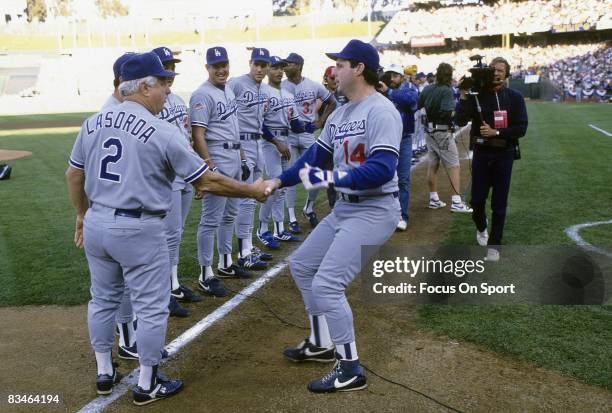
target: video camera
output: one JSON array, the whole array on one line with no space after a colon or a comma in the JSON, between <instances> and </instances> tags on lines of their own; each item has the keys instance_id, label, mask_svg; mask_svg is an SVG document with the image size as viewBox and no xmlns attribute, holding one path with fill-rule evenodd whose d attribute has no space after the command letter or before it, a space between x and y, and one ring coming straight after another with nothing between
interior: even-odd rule
<instances>
[{"instance_id":1,"label":"video camera","mask_svg":"<svg viewBox=\"0 0 612 413\"><path fill-rule=\"evenodd\" d=\"M478 55L470 56L469 60L478 62L468 71L471 73L471 77L464 77L459 85L459 90L467 90L471 94L477 95L483 91L492 89L494 80L494 69L485 64L481 63L484 56Z\"/></svg>"}]
</instances>

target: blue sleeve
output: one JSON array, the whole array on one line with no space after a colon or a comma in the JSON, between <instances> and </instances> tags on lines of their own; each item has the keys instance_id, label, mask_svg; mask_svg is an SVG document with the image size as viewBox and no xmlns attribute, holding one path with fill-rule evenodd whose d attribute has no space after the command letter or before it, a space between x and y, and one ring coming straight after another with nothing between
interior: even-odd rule
<instances>
[{"instance_id":1,"label":"blue sleeve","mask_svg":"<svg viewBox=\"0 0 612 413\"><path fill-rule=\"evenodd\" d=\"M524 99L520 94L516 93L512 97L510 105L510 109L508 115L508 128L503 128L499 129L501 138L512 139L517 139L523 137L526 133L528 123L528 119L526 107Z\"/></svg>"},{"instance_id":2,"label":"blue sleeve","mask_svg":"<svg viewBox=\"0 0 612 413\"><path fill-rule=\"evenodd\" d=\"M380 150L370 156L363 165L350 170L347 175L335 182L335 187L346 187L355 190L373 189L381 186L389 181L393 178L397 168L398 160L398 155L392 151Z\"/></svg>"},{"instance_id":3,"label":"blue sleeve","mask_svg":"<svg viewBox=\"0 0 612 413\"><path fill-rule=\"evenodd\" d=\"M305 124L298 118L293 118L295 119L291 119L290 124L291 131L294 133L303 133L305 130Z\"/></svg>"},{"instance_id":4,"label":"blue sleeve","mask_svg":"<svg viewBox=\"0 0 612 413\"><path fill-rule=\"evenodd\" d=\"M266 124L265 121L262 125L263 138L267 141L270 142L272 142L274 135Z\"/></svg>"},{"instance_id":5,"label":"blue sleeve","mask_svg":"<svg viewBox=\"0 0 612 413\"><path fill-rule=\"evenodd\" d=\"M307 163L312 166L316 166L323 169L326 169L332 159L332 152L317 141L290 167L290 168L286 170L278 177L281 181L281 187L293 186L301 182L299 175L299 171L304 167L305 163Z\"/></svg>"},{"instance_id":6,"label":"blue sleeve","mask_svg":"<svg viewBox=\"0 0 612 413\"><path fill-rule=\"evenodd\" d=\"M413 90L407 87L402 86L397 89L389 89L388 94L389 99L394 103L399 105L407 109L415 110L415 106L417 102L418 98L418 94Z\"/></svg>"},{"instance_id":7,"label":"blue sleeve","mask_svg":"<svg viewBox=\"0 0 612 413\"><path fill-rule=\"evenodd\" d=\"M467 99L465 100L460 99L456 106L455 113L455 123L460 126L465 126L468 122L472 120L473 115L472 104Z\"/></svg>"}]
</instances>

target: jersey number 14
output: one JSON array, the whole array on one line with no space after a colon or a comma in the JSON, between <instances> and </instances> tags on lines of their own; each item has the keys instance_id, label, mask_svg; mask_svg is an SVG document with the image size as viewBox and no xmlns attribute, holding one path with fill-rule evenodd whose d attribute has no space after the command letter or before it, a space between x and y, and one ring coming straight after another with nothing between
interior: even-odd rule
<instances>
[{"instance_id":1,"label":"jersey number 14","mask_svg":"<svg viewBox=\"0 0 612 413\"><path fill-rule=\"evenodd\" d=\"M366 161L365 148L365 143L358 143L349 156L349 141L345 140L343 144L346 164L352 163L356 163L362 165Z\"/></svg>"}]
</instances>

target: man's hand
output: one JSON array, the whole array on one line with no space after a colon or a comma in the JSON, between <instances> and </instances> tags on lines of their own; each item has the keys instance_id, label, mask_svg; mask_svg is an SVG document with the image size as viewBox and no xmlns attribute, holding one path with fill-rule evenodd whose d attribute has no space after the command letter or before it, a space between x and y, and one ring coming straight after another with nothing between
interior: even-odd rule
<instances>
[{"instance_id":1,"label":"man's hand","mask_svg":"<svg viewBox=\"0 0 612 413\"><path fill-rule=\"evenodd\" d=\"M76 218L75 230L74 239L75 246L78 248L82 248L83 246L83 225L84 217L81 215L77 215Z\"/></svg>"},{"instance_id":2,"label":"man's hand","mask_svg":"<svg viewBox=\"0 0 612 413\"><path fill-rule=\"evenodd\" d=\"M480 136L488 138L497 136L497 131L489 126L486 122L483 121L483 125L480 128Z\"/></svg>"},{"instance_id":3,"label":"man's hand","mask_svg":"<svg viewBox=\"0 0 612 413\"><path fill-rule=\"evenodd\" d=\"M211 158L205 160L205 161L209 167L211 171L215 170L215 168L216 168L214 163Z\"/></svg>"},{"instance_id":4,"label":"man's hand","mask_svg":"<svg viewBox=\"0 0 612 413\"><path fill-rule=\"evenodd\" d=\"M194 199L197 200L201 200L203 197L203 192L196 190L194 193Z\"/></svg>"},{"instance_id":5,"label":"man's hand","mask_svg":"<svg viewBox=\"0 0 612 413\"><path fill-rule=\"evenodd\" d=\"M291 154L289 149L286 145L281 142L274 140L274 145L275 143L276 148L281 155L281 157L288 160L291 158Z\"/></svg>"},{"instance_id":6,"label":"man's hand","mask_svg":"<svg viewBox=\"0 0 612 413\"><path fill-rule=\"evenodd\" d=\"M384 94L388 94L387 93L389 89L389 88L384 82L380 81L379 80L379 84L377 88L378 91Z\"/></svg>"},{"instance_id":7,"label":"man's hand","mask_svg":"<svg viewBox=\"0 0 612 413\"><path fill-rule=\"evenodd\" d=\"M258 178L254 183L250 185L253 191L252 197L261 203L265 202L268 197L272 192L269 185L268 181L264 181L262 178Z\"/></svg>"},{"instance_id":8,"label":"man's hand","mask_svg":"<svg viewBox=\"0 0 612 413\"><path fill-rule=\"evenodd\" d=\"M280 179L276 178L271 178L273 179L266 180L265 183L267 187L266 191L267 195L269 195L275 192L280 187L282 183L281 183Z\"/></svg>"}]
</instances>

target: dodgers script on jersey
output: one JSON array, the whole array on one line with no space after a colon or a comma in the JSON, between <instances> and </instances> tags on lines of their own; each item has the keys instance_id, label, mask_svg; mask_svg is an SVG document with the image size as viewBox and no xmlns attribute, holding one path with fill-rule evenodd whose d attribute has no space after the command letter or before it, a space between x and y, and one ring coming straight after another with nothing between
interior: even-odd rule
<instances>
[{"instance_id":1,"label":"dodgers script on jersey","mask_svg":"<svg viewBox=\"0 0 612 413\"><path fill-rule=\"evenodd\" d=\"M374 93L368 97L356 102L350 102L342 106L333 112L328 119L317 143L326 150L333 154L334 170L346 171L358 167L364 163L370 155L380 150L385 150L393 152L399 156L399 150L402 132L402 125L399 113L388 99L378 93ZM339 187L335 189L340 192L364 196L368 196L392 193L398 191L398 181L397 172L392 179L380 187L366 190L353 190L349 188Z\"/></svg>"},{"instance_id":2,"label":"dodgers script on jersey","mask_svg":"<svg viewBox=\"0 0 612 413\"><path fill-rule=\"evenodd\" d=\"M171 183L177 174L190 183L202 175L209 168L195 153L183 138L175 126L156 118L138 103L126 101L112 110L98 113L87 119L84 123L76 139L69 161L70 166L85 171L85 191L90 201L107 207L119 209L143 209L149 211L169 211L171 199Z\"/></svg>"},{"instance_id":3,"label":"dodgers script on jersey","mask_svg":"<svg viewBox=\"0 0 612 413\"><path fill-rule=\"evenodd\" d=\"M228 87L220 88L213 85L210 81L206 81L193 93L190 99L190 109L191 125L207 128L206 141L224 141L239 142L239 129L237 113L237 103L233 91Z\"/></svg>"},{"instance_id":4,"label":"dodgers script on jersey","mask_svg":"<svg viewBox=\"0 0 612 413\"><path fill-rule=\"evenodd\" d=\"M300 119L306 122L313 122L317 119L316 100L320 99L324 102L328 100L332 95L323 85L315 82L307 78L302 78L302 81L298 84L296 84L287 79L283 80L280 86L294 95L295 104L299 111Z\"/></svg>"},{"instance_id":5,"label":"dodgers script on jersey","mask_svg":"<svg viewBox=\"0 0 612 413\"><path fill-rule=\"evenodd\" d=\"M231 79L227 82L227 86L231 88L236 97L238 112L239 129L241 133L262 133L261 127L263 122L264 115L268 108L268 90L265 84L255 82L248 74Z\"/></svg>"},{"instance_id":6,"label":"dodgers script on jersey","mask_svg":"<svg viewBox=\"0 0 612 413\"><path fill-rule=\"evenodd\" d=\"M272 130L287 130L291 121L300 117L294 101L294 96L289 91L268 86L269 102L269 106L268 110L265 114L265 121L267 126Z\"/></svg>"}]
</instances>

